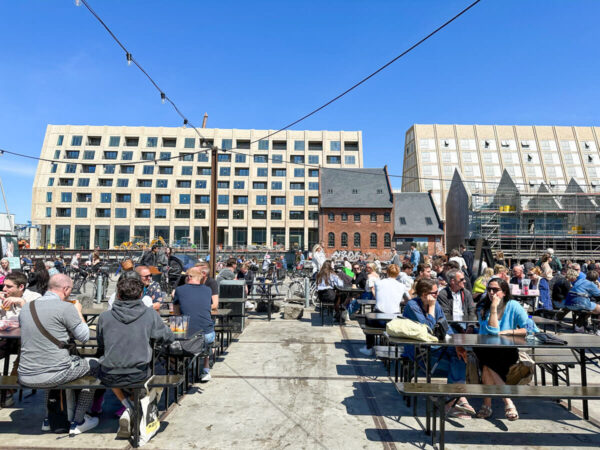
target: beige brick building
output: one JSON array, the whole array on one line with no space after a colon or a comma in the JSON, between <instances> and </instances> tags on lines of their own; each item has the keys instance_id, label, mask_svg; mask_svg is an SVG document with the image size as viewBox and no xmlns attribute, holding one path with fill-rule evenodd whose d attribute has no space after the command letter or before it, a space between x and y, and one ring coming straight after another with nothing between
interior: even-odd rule
<instances>
[{"instance_id":1,"label":"beige brick building","mask_svg":"<svg viewBox=\"0 0 600 450\"><path fill-rule=\"evenodd\" d=\"M402 192L417 192L432 191L433 198L439 212L444 217L447 192L455 169L458 168L472 193L494 193L505 168L522 192L537 192L542 181L546 182L551 189L564 190L572 177L586 190L597 192L600 188L600 127L542 126L455 125L427 125L415 124L406 132Z\"/></svg>"},{"instance_id":2,"label":"beige brick building","mask_svg":"<svg viewBox=\"0 0 600 450\"><path fill-rule=\"evenodd\" d=\"M253 142L269 134L268 130L201 129L202 141L192 128L48 125L40 157L61 162L39 161L33 188L32 222L40 227L32 238L33 245L55 244L67 248L113 247L136 236L147 242L158 235L171 243L189 240L202 248L207 248L210 213L210 154L194 154L210 144L233 151L219 153L217 243L224 246L264 245L307 248L318 241L318 166L361 168L363 163L361 131L284 131L264 140Z\"/></svg>"}]
</instances>

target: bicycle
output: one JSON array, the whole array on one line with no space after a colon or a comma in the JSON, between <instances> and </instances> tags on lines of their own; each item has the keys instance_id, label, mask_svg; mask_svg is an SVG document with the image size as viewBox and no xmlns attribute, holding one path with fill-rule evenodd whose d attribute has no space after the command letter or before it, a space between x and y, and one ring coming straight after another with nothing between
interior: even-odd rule
<instances>
[{"instance_id":1,"label":"bicycle","mask_svg":"<svg viewBox=\"0 0 600 450\"><path fill-rule=\"evenodd\" d=\"M288 298L296 299L300 299L304 300L306 298L305 285L305 279L309 279L309 302L314 306L318 306L319 300L318 302L317 287L315 281L308 276L303 276L302 278L296 279L289 285L288 290Z\"/></svg>"}]
</instances>

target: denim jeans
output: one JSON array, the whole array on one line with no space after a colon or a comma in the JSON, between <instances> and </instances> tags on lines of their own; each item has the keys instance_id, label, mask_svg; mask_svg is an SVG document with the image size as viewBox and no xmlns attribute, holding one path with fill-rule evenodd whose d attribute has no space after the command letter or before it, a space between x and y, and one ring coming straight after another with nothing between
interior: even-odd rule
<instances>
[{"instance_id":1,"label":"denim jeans","mask_svg":"<svg viewBox=\"0 0 600 450\"><path fill-rule=\"evenodd\" d=\"M466 377L466 365L464 361L458 357L455 348L447 347L443 348L430 348L430 369L436 368L432 372L432 376L440 376L447 375L447 384L456 384L465 383Z\"/></svg>"},{"instance_id":2,"label":"denim jeans","mask_svg":"<svg viewBox=\"0 0 600 450\"><path fill-rule=\"evenodd\" d=\"M207 333L204 335L204 339L206 344L212 344L214 341L216 336L214 330L213 332Z\"/></svg>"}]
</instances>

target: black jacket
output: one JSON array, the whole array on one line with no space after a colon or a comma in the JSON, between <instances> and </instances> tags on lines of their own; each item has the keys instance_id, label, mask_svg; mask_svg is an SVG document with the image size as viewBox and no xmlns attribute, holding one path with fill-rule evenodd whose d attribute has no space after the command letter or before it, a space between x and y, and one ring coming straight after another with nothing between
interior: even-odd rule
<instances>
[{"instance_id":1,"label":"black jacket","mask_svg":"<svg viewBox=\"0 0 600 450\"><path fill-rule=\"evenodd\" d=\"M106 374L110 377L140 375L146 372L152 359L152 349L150 345L151 340L167 344L174 341L173 331L164 324L159 315L151 308L146 307L141 300L124 301L116 299L111 310L103 312L99 318L97 330L97 340L100 354L105 353L99 360L101 368L100 379Z\"/></svg>"},{"instance_id":2,"label":"black jacket","mask_svg":"<svg viewBox=\"0 0 600 450\"><path fill-rule=\"evenodd\" d=\"M157 254L150 250L149 249L142 257L140 261L140 265L149 266L157 266L157 258L158 260Z\"/></svg>"},{"instance_id":3,"label":"black jacket","mask_svg":"<svg viewBox=\"0 0 600 450\"><path fill-rule=\"evenodd\" d=\"M448 286L439 291L437 299L448 321L453 321L453 301L452 292ZM463 288L462 294L464 317L465 320L476 320L476 311L475 306L471 292Z\"/></svg>"}]
</instances>

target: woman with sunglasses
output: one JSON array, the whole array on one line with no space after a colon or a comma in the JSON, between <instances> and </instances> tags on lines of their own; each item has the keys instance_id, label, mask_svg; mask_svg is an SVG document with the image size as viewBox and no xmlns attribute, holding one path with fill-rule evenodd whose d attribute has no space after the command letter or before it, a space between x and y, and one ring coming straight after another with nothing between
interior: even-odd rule
<instances>
[{"instance_id":1,"label":"woman with sunglasses","mask_svg":"<svg viewBox=\"0 0 600 450\"><path fill-rule=\"evenodd\" d=\"M528 319L528 315L519 302L511 300L509 285L504 279L494 278L489 281L487 288L487 295L483 298L479 315L480 334L497 335L526 336L526 326ZM511 366L518 362L518 348L511 348L494 347L490 348L473 348L482 369L482 383L488 385L506 385L506 378ZM505 410L505 416L510 421L518 420L519 416L515 406L510 398L504 398ZM477 414L477 418L489 418L492 414L492 405L491 398L484 398L483 405Z\"/></svg>"},{"instance_id":2,"label":"woman with sunglasses","mask_svg":"<svg viewBox=\"0 0 600 450\"><path fill-rule=\"evenodd\" d=\"M549 285L547 279L542 276L542 270L537 266L532 268L528 271L527 276L531 281L529 288L531 290L539 290L539 303L537 307L538 311L544 309L548 310L552 310L553 306L550 297Z\"/></svg>"}]
</instances>

